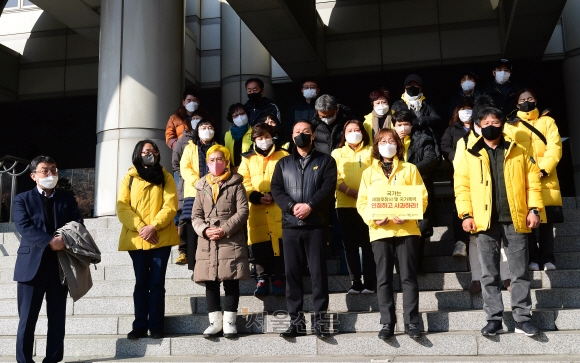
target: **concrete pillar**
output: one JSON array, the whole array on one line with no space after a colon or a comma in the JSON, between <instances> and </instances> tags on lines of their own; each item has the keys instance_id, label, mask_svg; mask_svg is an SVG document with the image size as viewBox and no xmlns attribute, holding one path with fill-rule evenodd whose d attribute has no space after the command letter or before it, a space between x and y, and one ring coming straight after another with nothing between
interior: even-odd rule
<instances>
[{"instance_id":1,"label":"concrete pillar","mask_svg":"<svg viewBox=\"0 0 580 363\"><path fill-rule=\"evenodd\" d=\"M171 151L165 144L164 131L167 120L179 105L183 79L182 59L184 26L184 0L101 0L101 26L97 126L95 201L95 216L116 215L116 199L120 182L132 164L131 158L135 144L140 140L147 138L154 140L160 148L162 165L171 172Z\"/></svg>"},{"instance_id":2,"label":"concrete pillar","mask_svg":"<svg viewBox=\"0 0 580 363\"><path fill-rule=\"evenodd\" d=\"M227 131L231 125L225 118L228 109L231 104L238 102L244 104L247 100L244 82L250 78L261 78L265 84L264 96L274 99L274 94L271 81L271 58L269 53L257 38L241 20L237 14L225 0L221 5L221 75L222 97L222 130Z\"/></svg>"},{"instance_id":3,"label":"concrete pillar","mask_svg":"<svg viewBox=\"0 0 580 363\"><path fill-rule=\"evenodd\" d=\"M580 196L580 116L580 104L578 101L580 98L580 24L576 21L580 16L580 2L576 1L568 1L562 13L563 19L566 59L563 63L563 76L565 88L565 94L567 107L568 125L570 140L569 138L574 169L575 191L577 196ZM566 176L560 176L561 178Z\"/></svg>"}]
</instances>

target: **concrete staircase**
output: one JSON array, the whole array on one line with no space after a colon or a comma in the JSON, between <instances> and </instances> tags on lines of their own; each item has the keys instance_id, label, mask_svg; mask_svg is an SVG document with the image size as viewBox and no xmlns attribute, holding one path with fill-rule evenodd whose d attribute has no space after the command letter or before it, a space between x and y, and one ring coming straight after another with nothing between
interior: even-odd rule
<instances>
[{"instance_id":1,"label":"concrete staircase","mask_svg":"<svg viewBox=\"0 0 580 363\"><path fill-rule=\"evenodd\" d=\"M86 296L75 303L69 298L67 309L65 356L80 359L91 357L97 361L107 357L144 357L144 361L197 360L212 356L255 356L283 356L287 359L309 357L314 361L326 357L375 357L398 356L464 356L529 355L580 355L580 223L580 198L564 198L566 223L556 225L556 272L530 272L532 279L533 322L544 331L539 338L529 338L519 334L509 333L492 338L481 337L479 331L485 323L481 294L471 295L466 290L471 282L468 259L451 257L454 241L449 227L436 227L432 242L427 244L424 268L427 273L419 277L422 325L427 334L416 342L402 333L385 342L375 337L380 327L376 295L348 295L344 292L351 286L348 276L338 275L339 260L328 260L330 299L333 328L339 332L330 338L321 340L312 335L288 340L278 337L278 332L286 329L289 320L285 312L285 298L269 296L262 299L252 297L255 281L242 281L238 323L239 338L232 340L221 338L206 340L200 335L208 324L204 286L191 282L191 272L185 267L172 264L177 251L173 251L167 274L166 291L166 338L161 340L143 339L136 341L126 340L126 334L131 330L133 307L132 296L134 277L128 253L116 251L121 226L116 218L87 219L85 223L97 242L103 254L101 264L91 268L95 285ZM20 239L12 224L2 223L0 227L0 357L13 357L18 319L16 300L16 283L11 279ZM42 356L45 349L46 319L43 307L37 327L36 354ZM445 223L450 223L450 205L443 203L438 206L438 214ZM504 327L512 333L515 324L509 311L504 314ZM398 320L402 323L402 295L399 291L397 298ZM311 295L306 295L305 310L313 309ZM509 292L503 291L504 305L509 308ZM305 277L305 292L311 292L309 278Z\"/></svg>"}]
</instances>

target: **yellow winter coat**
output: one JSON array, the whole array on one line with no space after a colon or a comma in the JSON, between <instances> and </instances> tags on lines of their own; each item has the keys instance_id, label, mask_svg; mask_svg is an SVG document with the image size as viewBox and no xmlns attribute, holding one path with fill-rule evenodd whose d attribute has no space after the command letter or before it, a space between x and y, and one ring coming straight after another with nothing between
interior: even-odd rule
<instances>
[{"instance_id":1,"label":"yellow winter coat","mask_svg":"<svg viewBox=\"0 0 580 363\"><path fill-rule=\"evenodd\" d=\"M550 117L546 116L539 117L539 112L537 108L529 112L518 111L517 115L520 119L526 121L537 129L546 137L547 145L534 133L519 121L515 124L506 124L503 131L519 144L523 146L534 159L540 170L544 170L548 175L540 179L542 190L542 197L545 206L562 206L562 201L556 167L562 156L562 144L559 132L554 120Z\"/></svg>"},{"instance_id":2,"label":"yellow winter coat","mask_svg":"<svg viewBox=\"0 0 580 363\"><path fill-rule=\"evenodd\" d=\"M165 180L165 185L156 185L143 180L139 175L135 167L131 167L121 182L117 204L117 212L119 220L122 224L118 250L122 251L137 250L147 250L161 247L179 245L179 238L173 220L177 212L177 205L178 201L175 182L171 174L163 169ZM159 242L154 245L142 239L139 235L140 228L149 225L155 226ZM134 178L129 189L130 177Z\"/></svg>"},{"instance_id":3,"label":"yellow winter coat","mask_svg":"<svg viewBox=\"0 0 580 363\"><path fill-rule=\"evenodd\" d=\"M241 162L238 172L243 178L243 182L249 202L248 235L248 245L271 241L275 256L280 256L280 250L279 241L282 237L282 214L281 210L274 201L270 205L256 204L252 203L250 195L254 192L265 194L270 192L270 184L277 161L289 154L284 150L276 150L273 146L266 158L254 150L245 154Z\"/></svg>"},{"instance_id":4,"label":"yellow winter coat","mask_svg":"<svg viewBox=\"0 0 580 363\"><path fill-rule=\"evenodd\" d=\"M230 152L230 167L239 167L239 165L235 165L234 160L234 143L235 141L232 136L231 131L226 131L224 138L224 142L225 146ZM250 126L247 131L242 138L242 142L241 153L245 153L249 151L252 144L251 136L252 130Z\"/></svg>"},{"instance_id":5,"label":"yellow winter coat","mask_svg":"<svg viewBox=\"0 0 580 363\"><path fill-rule=\"evenodd\" d=\"M363 145L361 142L355 151L347 143L342 147L332 151L331 156L336 160L337 166L336 203L336 208L356 208L356 199L348 196L337 188L344 182L350 189L358 190L362 176L363 171L370 166L373 160L371 155L372 153L372 145Z\"/></svg>"},{"instance_id":6,"label":"yellow winter coat","mask_svg":"<svg viewBox=\"0 0 580 363\"><path fill-rule=\"evenodd\" d=\"M476 227L476 232L486 231L490 226L492 207L492 179L488 154L484 146L484 139L480 137L467 144L467 150L460 155L456 154L454 165L454 185L456 200L456 205L459 218L468 215L473 217ZM529 209L534 207L543 210L543 206L539 176L540 170L530 157L526 150L504 134L505 159L504 164L504 174L507 196L511 215L516 233L528 233L532 230L526 226Z\"/></svg>"},{"instance_id":7,"label":"yellow winter coat","mask_svg":"<svg viewBox=\"0 0 580 363\"><path fill-rule=\"evenodd\" d=\"M372 143L373 142L375 135L379 132L378 115L373 111L365 116L363 125L368 134ZM392 119L392 110L388 110L390 111L385 116L386 118L383 125L383 129L391 128L392 124L391 125Z\"/></svg>"},{"instance_id":8,"label":"yellow winter coat","mask_svg":"<svg viewBox=\"0 0 580 363\"><path fill-rule=\"evenodd\" d=\"M196 193L195 183L200 179L199 160L198 146L191 140L190 140L184 150L180 162L180 171L184 186L184 198L196 198Z\"/></svg>"},{"instance_id":9,"label":"yellow winter coat","mask_svg":"<svg viewBox=\"0 0 580 363\"><path fill-rule=\"evenodd\" d=\"M417 220L408 220L402 224L396 224L390 220L386 225L379 226L370 218L371 210L368 199L371 194L387 185L419 185L423 186L422 190L423 208L423 214L427 208L428 198L428 193L424 185L420 174L415 165L400 160L396 157L393 158L393 169L389 178L387 179L377 159L373 159L372 165L363 172L356 205L358 211L363 219L369 226L370 242L380 239L413 235L421 236Z\"/></svg>"},{"instance_id":10,"label":"yellow winter coat","mask_svg":"<svg viewBox=\"0 0 580 363\"><path fill-rule=\"evenodd\" d=\"M463 137L458 140L458 141L456 145L456 150L455 157L452 163L454 168L455 168L455 161L458 157L461 158L462 154L465 152L466 148L465 142ZM469 130L468 138L467 143L471 146L477 139L478 138L473 131Z\"/></svg>"}]
</instances>

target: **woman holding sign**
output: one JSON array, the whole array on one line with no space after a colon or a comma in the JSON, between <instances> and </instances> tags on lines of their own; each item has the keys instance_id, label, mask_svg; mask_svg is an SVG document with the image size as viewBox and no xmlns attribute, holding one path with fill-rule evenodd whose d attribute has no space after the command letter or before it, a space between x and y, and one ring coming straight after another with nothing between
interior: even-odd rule
<instances>
[{"instance_id":1,"label":"woman holding sign","mask_svg":"<svg viewBox=\"0 0 580 363\"><path fill-rule=\"evenodd\" d=\"M413 164L402 161L404 157L404 145L395 131L391 129L382 129L375 137L372 153L373 160L372 165L363 172L356 205L360 215L369 226L370 239L376 265L377 291L382 327L378 335L381 340L393 336L396 320L393 290L393 272L395 252L399 261L399 269L403 294L403 301L405 332L412 338L418 338L422 335L419 325L419 295L417 277L417 260L420 232L417 220L422 218L427 206L428 194L417 167Z\"/></svg>"},{"instance_id":2,"label":"woman holding sign","mask_svg":"<svg viewBox=\"0 0 580 363\"><path fill-rule=\"evenodd\" d=\"M375 292L376 286L376 269L368 234L368 228L357 211L356 206L358 191L363 171L371 165L373 159L371 155L372 147L369 135L361 121L354 119L346 122L341 142L338 149L333 150L331 155L337 162L336 207L337 217L343 232L343 242L347 264L352 284L347 294L371 294ZM359 245L362 250L362 272L359 251ZM360 278L364 272L364 285Z\"/></svg>"}]
</instances>

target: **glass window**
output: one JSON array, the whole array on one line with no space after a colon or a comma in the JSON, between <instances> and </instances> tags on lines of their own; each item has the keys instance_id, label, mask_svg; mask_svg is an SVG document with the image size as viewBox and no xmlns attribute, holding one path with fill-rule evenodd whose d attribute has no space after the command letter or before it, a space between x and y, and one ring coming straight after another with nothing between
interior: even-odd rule
<instances>
[{"instance_id":1,"label":"glass window","mask_svg":"<svg viewBox=\"0 0 580 363\"><path fill-rule=\"evenodd\" d=\"M23 0L23 2L22 6L37 6L30 1L28 0Z\"/></svg>"},{"instance_id":2,"label":"glass window","mask_svg":"<svg viewBox=\"0 0 580 363\"><path fill-rule=\"evenodd\" d=\"M19 1L17 0L8 0L5 6L5 9L12 8L18 8L19 4L18 5Z\"/></svg>"}]
</instances>

